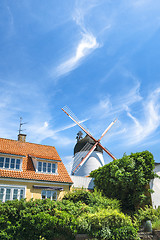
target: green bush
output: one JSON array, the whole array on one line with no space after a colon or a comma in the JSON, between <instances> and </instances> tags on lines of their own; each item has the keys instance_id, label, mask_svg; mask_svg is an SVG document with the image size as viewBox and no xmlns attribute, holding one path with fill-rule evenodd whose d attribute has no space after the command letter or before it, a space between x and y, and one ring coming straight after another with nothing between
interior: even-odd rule
<instances>
[{"instance_id":1,"label":"green bush","mask_svg":"<svg viewBox=\"0 0 160 240\"><path fill-rule=\"evenodd\" d=\"M81 189L83 190L75 190L66 194L63 199L63 201L66 200L72 201L72 202L76 203L80 201L80 202L84 203L89 206L92 207L104 208L119 209L120 211L121 206L120 201L116 199L111 199L107 198L104 196L102 196L102 193L98 191L95 190L92 194L91 192Z\"/></svg>"},{"instance_id":2,"label":"green bush","mask_svg":"<svg viewBox=\"0 0 160 240\"><path fill-rule=\"evenodd\" d=\"M58 210L57 206L57 202L49 200L50 199L44 200L38 200L32 201L34 200L27 201L23 199L19 201L15 200L16 201L9 201L5 203L0 203L0 239L14 239L27 240L32 239L37 240L41 237L41 238L45 238L48 240L53 240L54 237L58 237L63 236L68 240L73 239L76 233L76 218L72 215L64 211Z\"/></svg>"},{"instance_id":3,"label":"green bush","mask_svg":"<svg viewBox=\"0 0 160 240\"><path fill-rule=\"evenodd\" d=\"M124 226L119 228L113 229L112 234L112 239L119 240L134 240L138 239L136 240L140 239L137 234L137 233L136 229L132 226Z\"/></svg>"},{"instance_id":4,"label":"green bush","mask_svg":"<svg viewBox=\"0 0 160 240\"><path fill-rule=\"evenodd\" d=\"M104 209L100 211L95 213L94 214L90 213L89 214L80 216L77 220L78 220L78 232L85 233L87 232L90 236L95 237L99 239L101 238L106 239L118 239L122 240L129 239L138 239L137 235L137 231L134 227L132 223L131 218L116 210L108 209ZM126 238L125 233L127 233L130 238Z\"/></svg>"},{"instance_id":5,"label":"green bush","mask_svg":"<svg viewBox=\"0 0 160 240\"><path fill-rule=\"evenodd\" d=\"M115 160L98 169L91 172L90 176L94 178L94 182L97 189L101 190L103 194L107 197L116 198L121 201L123 210L136 211L140 206L149 205L150 203L150 197L149 190L147 187L149 183L155 176L153 169L154 169L154 161L153 156L149 151L144 151L139 153L133 153L128 156L124 154L124 155L121 159Z\"/></svg>"},{"instance_id":6,"label":"green bush","mask_svg":"<svg viewBox=\"0 0 160 240\"><path fill-rule=\"evenodd\" d=\"M133 215L134 226L139 227L143 226L144 224L147 220L151 220L152 224L156 223L157 221L157 225L160 218L160 208L156 209L153 209L153 207L145 206L144 208L140 208L134 216Z\"/></svg>"},{"instance_id":7,"label":"green bush","mask_svg":"<svg viewBox=\"0 0 160 240\"><path fill-rule=\"evenodd\" d=\"M75 203L80 202L84 203L88 205L91 201L91 197L92 195L89 191L83 190L73 190L72 192L68 192L63 198L63 200L67 200L71 201Z\"/></svg>"},{"instance_id":8,"label":"green bush","mask_svg":"<svg viewBox=\"0 0 160 240\"><path fill-rule=\"evenodd\" d=\"M160 219L156 219L158 220L154 220L152 223L152 229L155 230L160 230Z\"/></svg>"},{"instance_id":9,"label":"green bush","mask_svg":"<svg viewBox=\"0 0 160 240\"><path fill-rule=\"evenodd\" d=\"M27 201L23 199L19 201L15 200L4 203L0 203L0 239L5 240L27 240L31 239L38 240L42 239L45 240L61 239L70 240L75 239L76 233L86 233L97 239L109 239L114 240L119 239L123 240L127 239L125 235L126 232L131 239L136 239L136 228L134 228L130 217L124 215L119 208L119 201L105 198L98 192L93 193L81 191L78 192L83 202L78 201L77 192L67 195L71 198L76 199L72 196L76 196L77 201L71 201L66 198L61 201L52 201L48 199L44 200L34 200ZM88 205L84 202L87 201Z\"/></svg>"},{"instance_id":10,"label":"green bush","mask_svg":"<svg viewBox=\"0 0 160 240\"><path fill-rule=\"evenodd\" d=\"M138 209L137 213L135 214L133 220L134 218L134 225L138 227L140 227L144 225L144 224L147 220L151 220L152 222L157 220L158 218L157 214L158 215L157 211L150 206L151 207L146 206L146 207Z\"/></svg>"}]
</instances>

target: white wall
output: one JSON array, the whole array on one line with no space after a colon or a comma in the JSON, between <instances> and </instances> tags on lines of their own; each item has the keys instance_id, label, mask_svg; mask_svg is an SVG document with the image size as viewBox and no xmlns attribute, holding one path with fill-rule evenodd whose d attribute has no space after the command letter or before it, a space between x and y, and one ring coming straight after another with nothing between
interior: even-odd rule
<instances>
[{"instance_id":1,"label":"white wall","mask_svg":"<svg viewBox=\"0 0 160 240\"><path fill-rule=\"evenodd\" d=\"M156 178L150 182L150 188L154 190L154 192L155 193L151 194L152 204L153 208L158 208L159 205L160 207L160 179L158 178ZM158 174L160 177L160 163L156 164L155 167L154 172Z\"/></svg>"},{"instance_id":2,"label":"white wall","mask_svg":"<svg viewBox=\"0 0 160 240\"><path fill-rule=\"evenodd\" d=\"M75 172L75 176L89 176L90 172L94 170L99 168L100 167L104 166L104 163L103 154L99 152L95 151L94 151L81 167ZM78 155L78 153L75 154L74 162L75 162ZM88 155L87 154L87 152L84 152L84 156Z\"/></svg>"},{"instance_id":3,"label":"white wall","mask_svg":"<svg viewBox=\"0 0 160 240\"><path fill-rule=\"evenodd\" d=\"M73 182L73 183L72 187L77 188L82 188L92 190L94 189L94 179L90 177L74 176L72 175L70 176Z\"/></svg>"}]
</instances>

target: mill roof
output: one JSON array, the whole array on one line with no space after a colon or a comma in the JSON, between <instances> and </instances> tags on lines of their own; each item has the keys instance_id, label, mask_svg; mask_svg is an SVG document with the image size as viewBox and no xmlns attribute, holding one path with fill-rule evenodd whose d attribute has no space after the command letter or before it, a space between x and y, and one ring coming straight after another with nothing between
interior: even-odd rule
<instances>
[{"instance_id":1,"label":"mill roof","mask_svg":"<svg viewBox=\"0 0 160 240\"><path fill-rule=\"evenodd\" d=\"M93 146L95 143L96 142L87 135L86 136L77 142L74 148L74 155L82 150L82 149L86 144L87 143L88 143ZM97 151L103 153L103 150L97 145L94 151Z\"/></svg>"}]
</instances>

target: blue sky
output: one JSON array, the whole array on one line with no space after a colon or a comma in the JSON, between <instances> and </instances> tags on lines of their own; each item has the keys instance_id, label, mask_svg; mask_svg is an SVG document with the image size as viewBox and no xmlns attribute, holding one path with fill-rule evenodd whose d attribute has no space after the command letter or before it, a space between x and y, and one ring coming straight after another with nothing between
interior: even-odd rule
<instances>
[{"instance_id":1,"label":"blue sky","mask_svg":"<svg viewBox=\"0 0 160 240\"><path fill-rule=\"evenodd\" d=\"M24 126L27 137L27 141L55 146L66 167L70 171L73 158L73 149L76 142L76 134L80 130L61 109L65 105L69 106L79 119L83 121L94 137L98 138L109 124L117 117L118 120L102 140L102 145L106 147L114 154L116 158L120 158L126 153L148 150L152 152L156 162L160 162L160 41L160 0L153 0L89 0L63 0L59 1L51 0L44 1L40 0L23 0L19 1L3 0L0 3L0 92L1 96L0 107L0 137L4 138L17 139L19 124L19 118L22 117L24 122L29 122ZM107 163L112 160L104 153L105 162Z\"/></svg>"}]
</instances>

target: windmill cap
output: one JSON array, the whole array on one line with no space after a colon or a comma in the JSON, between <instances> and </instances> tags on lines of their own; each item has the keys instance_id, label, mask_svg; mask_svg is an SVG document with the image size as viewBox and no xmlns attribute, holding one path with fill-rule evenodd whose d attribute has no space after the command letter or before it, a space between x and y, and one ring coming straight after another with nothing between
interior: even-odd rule
<instances>
[{"instance_id":1,"label":"windmill cap","mask_svg":"<svg viewBox=\"0 0 160 240\"><path fill-rule=\"evenodd\" d=\"M87 143L89 143L93 146L95 143L96 142L87 135L86 136L77 142L74 148L74 156L78 151L79 153L86 144ZM103 150L97 145L94 151L100 152L103 153Z\"/></svg>"}]
</instances>

